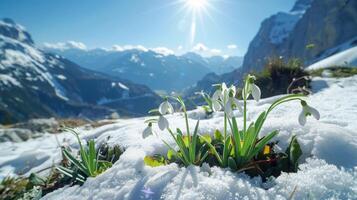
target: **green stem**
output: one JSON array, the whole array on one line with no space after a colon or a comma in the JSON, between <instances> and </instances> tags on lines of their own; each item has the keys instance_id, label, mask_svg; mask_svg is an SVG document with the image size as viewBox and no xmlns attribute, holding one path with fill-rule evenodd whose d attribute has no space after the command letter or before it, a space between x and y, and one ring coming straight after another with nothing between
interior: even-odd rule
<instances>
[{"instance_id":1,"label":"green stem","mask_svg":"<svg viewBox=\"0 0 357 200\"><path fill-rule=\"evenodd\" d=\"M185 108L184 110L184 114L186 126L187 134L190 139L190 134L188 120L188 116Z\"/></svg>"},{"instance_id":2,"label":"green stem","mask_svg":"<svg viewBox=\"0 0 357 200\"><path fill-rule=\"evenodd\" d=\"M243 97L244 103L243 101L244 106L243 115L243 127L244 125L243 131L245 134L246 130L246 123L247 113L246 115L247 111L246 98L246 89L244 88L243 96L245 97Z\"/></svg>"},{"instance_id":3,"label":"green stem","mask_svg":"<svg viewBox=\"0 0 357 200\"><path fill-rule=\"evenodd\" d=\"M226 139L227 135L227 116L225 112L224 117L224 139Z\"/></svg>"}]
</instances>

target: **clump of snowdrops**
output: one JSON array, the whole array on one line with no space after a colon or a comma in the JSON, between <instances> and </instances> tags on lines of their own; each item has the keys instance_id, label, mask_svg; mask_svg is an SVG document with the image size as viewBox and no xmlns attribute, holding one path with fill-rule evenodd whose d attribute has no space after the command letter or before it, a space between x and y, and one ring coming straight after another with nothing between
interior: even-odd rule
<instances>
[{"instance_id":1,"label":"clump of snowdrops","mask_svg":"<svg viewBox=\"0 0 357 200\"><path fill-rule=\"evenodd\" d=\"M147 120L148 126L143 132L143 139L153 134L152 125L157 123L160 130L167 130L175 142L177 146L171 146L165 141L163 141L169 149L166 156L162 155L146 156L144 160L147 165L152 166L157 166L175 162L185 166L194 165L200 166L204 163L211 165L218 166L240 172L243 171L255 175L259 174L264 177L274 175L278 175L283 171L292 172L298 169L297 162L302 153L297 138L293 136L288 147L285 152L277 152L275 146L278 143L271 140L278 134L277 130L267 134L260 138L260 132L266 120L271 112L278 106L284 103L292 101L299 101L302 107L298 120L301 125L305 125L307 117L311 115L317 119L320 118L319 112L314 108L308 105L305 100L306 96L302 94L292 94L281 97L271 104L269 108L261 113L256 120L248 124L247 115L247 100L252 96L254 100L259 101L261 96L261 89L254 83L255 77L248 74L244 82L241 95L242 99L237 99L237 90L234 85L227 87L225 83L215 85L217 89L212 96L205 94L207 105L213 112L224 111L223 133L217 130L215 131L214 136L199 134L199 119L196 123L194 130L190 130L187 112L185 104L181 97L169 97L178 102L184 115L186 129L182 130L178 128L174 132L170 127L169 122L166 118L166 114L174 114L174 108L167 97L157 110L150 111L159 113L159 118ZM239 128L237 121L233 111L237 109L243 114L243 127Z\"/></svg>"},{"instance_id":2,"label":"clump of snowdrops","mask_svg":"<svg viewBox=\"0 0 357 200\"><path fill-rule=\"evenodd\" d=\"M111 147L105 143L100 145L96 144L95 140L92 139L88 141L86 146L83 145L81 141L77 132L72 129L67 128L66 130L72 133L76 138L78 142L79 146L78 157L75 153L74 155L69 148L62 148L63 157L70 162L66 165L60 166L62 165L57 166L57 169L59 172L72 179L71 182L75 184L83 184L88 177L95 177L110 168L119 158L122 155L123 151L118 145ZM97 149L96 146L100 146Z\"/></svg>"}]
</instances>

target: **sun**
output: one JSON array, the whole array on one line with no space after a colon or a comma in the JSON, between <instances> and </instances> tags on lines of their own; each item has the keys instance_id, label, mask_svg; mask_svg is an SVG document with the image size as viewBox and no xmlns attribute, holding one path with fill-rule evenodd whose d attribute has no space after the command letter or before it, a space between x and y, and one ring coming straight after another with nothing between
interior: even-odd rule
<instances>
[{"instance_id":1,"label":"sun","mask_svg":"<svg viewBox=\"0 0 357 200\"><path fill-rule=\"evenodd\" d=\"M204 21L204 17L209 17L207 18L212 19L212 17L210 14L211 10L215 11L216 10L213 5L214 0L175 0L173 1L172 1L174 5L178 4L182 6L181 7L178 12L180 13L182 12L184 13L185 21L190 20L190 29L189 34L190 42L189 42L191 47L195 42L196 35L198 27L197 24L200 23L201 31L205 31L202 29Z\"/></svg>"},{"instance_id":2,"label":"sun","mask_svg":"<svg viewBox=\"0 0 357 200\"><path fill-rule=\"evenodd\" d=\"M186 5L193 10L199 10L204 9L207 5L208 4L207 0L186 0Z\"/></svg>"}]
</instances>

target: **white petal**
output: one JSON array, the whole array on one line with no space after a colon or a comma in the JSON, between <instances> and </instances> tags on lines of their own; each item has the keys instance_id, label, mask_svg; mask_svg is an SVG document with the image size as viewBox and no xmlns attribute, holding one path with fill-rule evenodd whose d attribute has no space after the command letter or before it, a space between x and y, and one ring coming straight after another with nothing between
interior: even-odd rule
<instances>
[{"instance_id":1,"label":"white petal","mask_svg":"<svg viewBox=\"0 0 357 200\"><path fill-rule=\"evenodd\" d=\"M243 112L242 106L238 99L234 98L233 99L233 100L237 108L240 112Z\"/></svg>"},{"instance_id":2,"label":"white petal","mask_svg":"<svg viewBox=\"0 0 357 200\"><path fill-rule=\"evenodd\" d=\"M215 111L220 111L221 110L221 106L219 102L217 100L213 100L212 103L212 105L213 111L217 112Z\"/></svg>"},{"instance_id":3,"label":"white petal","mask_svg":"<svg viewBox=\"0 0 357 200\"><path fill-rule=\"evenodd\" d=\"M221 96L222 92L221 90L216 90L212 96L213 101L214 100L218 100Z\"/></svg>"},{"instance_id":4,"label":"white petal","mask_svg":"<svg viewBox=\"0 0 357 200\"><path fill-rule=\"evenodd\" d=\"M164 115L165 113L166 115L166 108L167 110L166 106L166 102L165 104L166 100L165 102L162 102L159 107L159 110L160 114Z\"/></svg>"},{"instance_id":5,"label":"white petal","mask_svg":"<svg viewBox=\"0 0 357 200\"><path fill-rule=\"evenodd\" d=\"M151 126L147 126L144 130L142 134L142 137L145 138L151 135L152 135L152 127Z\"/></svg>"},{"instance_id":6,"label":"white petal","mask_svg":"<svg viewBox=\"0 0 357 200\"><path fill-rule=\"evenodd\" d=\"M320 118L320 114L317 109L314 108L309 106L308 108L310 113L312 114L315 119L319 120Z\"/></svg>"},{"instance_id":7,"label":"white petal","mask_svg":"<svg viewBox=\"0 0 357 200\"><path fill-rule=\"evenodd\" d=\"M230 99L226 102L225 107L225 109L224 109L227 116L229 117L233 116L232 103Z\"/></svg>"},{"instance_id":8,"label":"white petal","mask_svg":"<svg viewBox=\"0 0 357 200\"><path fill-rule=\"evenodd\" d=\"M174 113L174 109L171 103L167 102L168 112L169 114L173 114Z\"/></svg>"},{"instance_id":9,"label":"white petal","mask_svg":"<svg viewBox=\"0 0 357 200\"><path fill-rule=\"evenodd\" d=\"M224 90L222 94L221 98L224 104L227 103L227 102L229 98L229 91L228 90Z\"/></svg>"},{"instance_id":10,"label":"white petal","mask_svg":"<svg viewBox=\"0 0 357 200\"><path fill-rule=\"evenodd\" d=\"M304 126L306 123L306 118L304 110L302 110L299 116L298 120L300 125Z\"/></svg>"},{"instance_id":11,"label":"white petal","mask_svg":"<svg viewBox=\"0 0 357 200\"><path fill-rule=\"evenodd\" d=\"M256 85L255 84L251 84L251 89L253 98L257 101L259 101L261 97L261 92L260 88Z\"/></svg>"},{"instance_id":12,"label":"white petal","mask_svg":"<svg viewBox=\"0 0 357 200\"><path fill-rule=\"evenodd\" d=\"M222 88L221 89L223 93L226 89L227 91L227 85L223 82L221 86Z\"/></svg>"},{"instance_id":13,"label":"white petal","mask_svg":"<svg viewBox=\"0 0 357 200\"><path fill-rule=\"evenodd\" d=\"M162 130L166 130L164 129L168 128L169 124L168 120L164 117L162 116L160 116L158 121L158 125L161 131Z\"/></svg>"}]
</instances>

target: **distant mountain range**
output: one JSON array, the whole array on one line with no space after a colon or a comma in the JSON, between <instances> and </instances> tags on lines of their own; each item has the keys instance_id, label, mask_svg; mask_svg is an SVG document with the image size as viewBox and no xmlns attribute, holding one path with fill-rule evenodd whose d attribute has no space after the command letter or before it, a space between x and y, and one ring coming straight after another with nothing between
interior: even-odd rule
<instances>
[{"instance_id":1,"label":"distant mountain range","mask_svg":"<svg viewBox=\"0 0 357 200\"><path fill-rule=\"evenodd\" d=\"M56 117L79 117L95 119L111 115L113 113L118 113L122 115L135 116L146 114L148 110L157 106L162 99L146 86L135 84L130 81L82 68L76 64L60 56L44 52L35 47L35 45L29 33L21 26L8 19L0 20L0 123L5 123L21 121L31 118L55 116Z\"/></svg>"},{"instance_id":2,"label":"distant mountain range","mask_svg":"<svg viewBox=\"0 0 357 200\"><path fill-rule=\"evenodd\" d=\"M270 58L279 57L284 59L295 58L300 58L304 63L307 68L310 64L314 68L326 67L327 62L318 62L330 57L329 61L329 65L352 65L357 63L357 0L297 0L290 12L280 12L264 20L257 34L250 43L241 68L235 69L234 71L220 75L212 74L207 75L194 86L184 91L187 98L195 97L194 92L203 90L208 92L212 92L212 84L223 82L230 84L240 84L244 75L250 71L261 71Z\"/></svg>"},{"instance_id":3,"label":"distant mountain range","mask_svg":"<svg viewBox=\"0 0 357 200\"><path fill-rule=\"evenodd\" d=\"M172 55L165 55L161 53L150 50L134 49L120 51L97 49L88 50L75 48L63 49L45 47L45 51L60 55L73 61L81 66L113 76L126 78L134 82L144 84L155 90L164 90L168 92L175 91L179 91L194 84L208 73L213 72L220 74L229 72L241 66L242 62L242 57L232 57L224 58L220 56L207 57L203 57L198 54L190 52L180 56Z\"/></svg>"}]
</instances>

